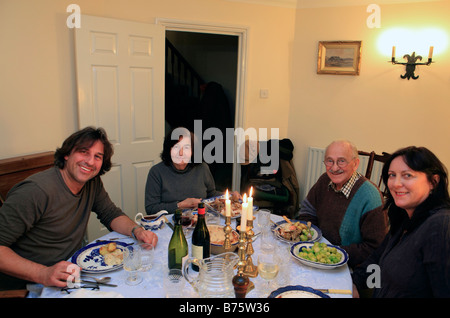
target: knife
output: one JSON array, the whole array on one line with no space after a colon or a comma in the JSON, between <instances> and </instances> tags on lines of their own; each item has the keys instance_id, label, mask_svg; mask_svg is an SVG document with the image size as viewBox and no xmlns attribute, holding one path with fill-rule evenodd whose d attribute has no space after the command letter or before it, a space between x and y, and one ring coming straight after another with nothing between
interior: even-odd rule
<instances>
[{"instance_id":1,"label":"knife","mask_svg":"<svg viewBox=\"0 0 450 318\"><path fill-rule=\"evenodd\" d=\"M118 285L107 283L101 282L97 282L85 280L81 280L81 282L90 284L95 285L101 285L111 287L117 287Z\"/></svg>"},{"instance_id":2,"label":"knife","mask_svg":"<svg viewBox=\"0 0 450 318\"><path fill-rule=\"evenodd\" d=\"M207 203L203 201L203 202L208 209L212 212L219 213L219 212L210 205Z\"/></svg>"},{"instance_id":3,"label":"knife","mask_svg":"<svg viewBox=\"0 0 450 318\"><path fill-rule=\"evenodd\" d=\"M352 291L351 290L335 289L315 289L317 290L324 293L333 294L345 294L352 295Z\"/></svg>"},{"instance_id":4,"label":"knife","mask_svg":"<svg viewBox=\"0 0 450 318\"><path fill-rule=\"evenodd\" d=\"M162 217L167 225L173 230L174 230L174 229L173 225L169 222L167 218L163 215Z\"/></svg>"}]
</instances>

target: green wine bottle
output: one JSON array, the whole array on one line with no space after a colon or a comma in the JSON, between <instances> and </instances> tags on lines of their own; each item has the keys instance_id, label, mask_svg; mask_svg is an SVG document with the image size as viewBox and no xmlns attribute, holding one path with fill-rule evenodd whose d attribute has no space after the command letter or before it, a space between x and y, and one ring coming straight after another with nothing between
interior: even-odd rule
<instances>
[{"instance_id":1,"label":"green wine bottle","mask_svg":"<svg viewBox=\"0 0 450 318\"><path fill-rule=\"evenodd\" d=\"M209 231L206 224L205 215L205 210L204 203L198 203L198 218L197 223L192 235L192 257L200 260L210 257L210 236ZM199 271L199 267L193 263L192 268L195 271Z\"/></svg>"},{"instance_id":2,"label":"green wine bottle","mask_svg":"<svg viewBox=\"0 0 450 318\"><path fill-rule=\"evenodd\" d=\"M185 237L183 231L181 223L181 218L182 212L178 208L173 216L175 225L173 233L169 243L168 250L168 265L169 269L182 269L183 263L188 257L188 245Z\"/></svg>"}]
</instances>

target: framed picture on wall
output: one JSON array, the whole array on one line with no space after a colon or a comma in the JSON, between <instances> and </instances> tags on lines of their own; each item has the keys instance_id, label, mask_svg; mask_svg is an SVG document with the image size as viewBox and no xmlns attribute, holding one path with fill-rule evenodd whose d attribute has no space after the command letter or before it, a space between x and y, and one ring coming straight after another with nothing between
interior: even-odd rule
<instances>
[{"instance_id":1,"label":"framed picture on wall","mask_svg":"<svg viewBox=\"0 0 450 318\"><path fill-rule=\"evenodd\" d=\"M360 73L362 41L320 41L318 48L318 56L317 73L320 74L349 75L359 75Z\"/></svg>"}]
</instances>

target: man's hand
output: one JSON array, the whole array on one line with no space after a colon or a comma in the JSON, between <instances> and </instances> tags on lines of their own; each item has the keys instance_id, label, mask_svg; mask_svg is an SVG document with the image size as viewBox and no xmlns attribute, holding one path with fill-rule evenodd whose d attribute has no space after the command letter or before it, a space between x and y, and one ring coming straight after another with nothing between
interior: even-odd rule
<instances>
[{"instance_id":1,"label":"man's hand","mask_svg":"<svg viewBox=\"0 0 450 318\"><path fill-rule=\"evenodd\" d=\"M158 238L156 234L151 231L148 231L141 227L141 228L136 229L134 232L135 235L137 240L150 244L154 247L156 247L158 240Z\"/></svg>"},{"instance_id":2,"label":"man's hand","mask_svg":"<svg viewBox=\"0 0 450 318\"><path fill-rule=\"evenodd\" d=\"M129 218L127 215L122 215L112 220L111 225L110 225L113 230L119 233L126 235L132 236L131 230L136 227L136 223ZM158 238L156 234L150 231L146 231L143 227L137 227L134 231L134 235L137 240L147 243L152 244L155 248L158 241Z\"/></svg>"},{"instance_id":3,"label":"man's hand","mask_svg":"<svg viewBox=\"0 0 450 318\"><path fill-rule=\"evenodd\" d=\"M69 283L74 283L76 279L80 277L80 268L76 265L70 262L66 261L61 261L52 266L45 267L40 271L37 282L47 286L66 287Z\"/></svg>"},{"instance_id":4,"label":"man's hand","mask_svg":"<svg viewBox=\"0 0 450 318\"><path fill-rule=\"evenodd\" d=\"M30 281L41 284L45 286L50 286L63 287L67 286L68 282L73 282L80 274L80 268L76 265L70 262L65 261L61 261L52 266L47 266L31 261L20 256L8 247L4 246L0 246L0 271L6 274L28 281Z\"/></svg>"}]
</instances>

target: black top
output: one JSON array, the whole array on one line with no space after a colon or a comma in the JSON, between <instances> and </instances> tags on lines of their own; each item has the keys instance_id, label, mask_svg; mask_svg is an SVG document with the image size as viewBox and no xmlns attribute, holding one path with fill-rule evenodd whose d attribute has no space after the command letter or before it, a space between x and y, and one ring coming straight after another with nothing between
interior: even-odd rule
<instances>
[{"instance_id":1,"label":"black top","mask_svg":"<svg viewBox=\"0 0 450 318\"><path fill-rule=\"evenodd\" d=\"M352 275L353 281L358 289L375 287L373 297L396 298L409 298L450 297L450 208L439 208L429 211L424 210L416 213L410 219L404 210L394 206L389 212L391 223L391 229L381 246L359 267L355 269Z\"/></svg>"}]
</instances>

